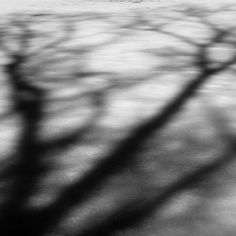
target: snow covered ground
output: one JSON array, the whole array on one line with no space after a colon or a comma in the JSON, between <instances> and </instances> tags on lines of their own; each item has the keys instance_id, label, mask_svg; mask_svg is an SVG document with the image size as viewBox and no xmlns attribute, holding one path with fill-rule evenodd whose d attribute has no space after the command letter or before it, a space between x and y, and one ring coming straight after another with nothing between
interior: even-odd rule
<instances>
[{"instance_id":1,"label":"snow covered ground","mask_svg":"<svg viewBox=\"0 0 236 236\"><path fill-rule=\"evenodd\" d=\"M33 16L27 23L37 36L29 49L35 52L25 69L33 68L29 77L38 88L46 90L45 111L40 130L40 140L43 144L54 143L43 161L49 164L36 192L27 203L30 209L38 210L53 206L63 189L79 181L89 169L93 169L108 152L138 124L156 114L190 81L200 72L204 63L196 63L204 48L209 56L209 66L217 66L229 60L235 51L235 34L231 28L236 22L236 11L220 10L206 16L205 21L197 13L185 11L180 7L175 11L172 7L157 11L158 6L190 3L213 7L235 2L231 0L191 0L147 1L140 3L124 2L60 0L0 0L0 14L16 12L77 12L82 11L113 12L110 14L73 14L57 18L57 14ZM62 226L64 233L49 234L58 236L78 235L72 232L82 233L85 227L91 228L113 219L113 213L126 205L145 202L149 196L152 201L161 191L198 167L206 164L221 155L227 147L224 138L236 133L235 65L218 74L207 84L199 90L200 96L190 101L176 119L160 135L152 137L134 163L120 173L105 179L104 185L96 188L95 195L84 204L78 204L76 211ZM166 201L163 208L157 208L153 216L141 225L114 236L151 236L155 235L176 236L200 235L207 236L235 236L236 196L236 163L232 161L229 165L198 185L175 192L173 197ZM11 109L9 83L3 74L0 89L0 109L5 109L0 124L0 148L2 155L0 165L3 171L3 165L14 149L20 132L19 116L6 112ZM69 146L55 142L61 138L73 136L74 132L79 134ZM8 26L6 32L22 35L12 21L13 31Z\"/></svg>"},{"instance_id":2,"label":"snow covered ground","mask_svg":"<svg viewBox=\"0 0 236 236\"><path fill-rule=\"evenodd\" d=\"M123 0L113 0L109 1L107 0L103 1L85 0L16 0L0 0L0 13L6 13L20 11L63 11L61 12L68 11L115 11L126 10L130 8L156 7L166 5L180 4L184 3L200 5L206 5L214 7L216 5L227 4L236 2L233 0L167 0L169 1L163 0L150 0L146 1L138 0L131 0L127 1Z\"/></svg>"}]
</instances>

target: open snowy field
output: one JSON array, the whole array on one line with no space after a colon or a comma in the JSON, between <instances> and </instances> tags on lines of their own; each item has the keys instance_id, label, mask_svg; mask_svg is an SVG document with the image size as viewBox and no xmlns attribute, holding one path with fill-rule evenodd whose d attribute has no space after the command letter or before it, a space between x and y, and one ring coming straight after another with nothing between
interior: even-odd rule
<instances>
[{"instance_id":1,"label":"open snowy field","mask_svg":"<svg viewBox=\"0 0 236 236\"><path fill-rule=\"evenodd\" d=\"M226 0L210 1L161 1L105 2L66 0L0 0L0 140L0 235L5 236L170 236L236 236L236 230L236 86L236 3Z\"/></svg>"},{"instance_id":2,"label":"open snowy field","mask_svg":"<svg viewBox=\"0 0 236 236\"><path fill-rule=\"evenodd\" d=\"M163 0L149 0L145 1L139 0L115 0L111 1L107 0L108 1L84 0L16 0L0 0L0 12L5 13L3 12L24 11L28 10L33 11L63 11L61 12L68 11L115 11L126 10L130 8L151 8L155 7L179 4L193 4L199 6L203 6L207 5L213 7L220 5L228 4L236 2L233 0L167 0L169 1Z\"/></svg>"}]
</instances>

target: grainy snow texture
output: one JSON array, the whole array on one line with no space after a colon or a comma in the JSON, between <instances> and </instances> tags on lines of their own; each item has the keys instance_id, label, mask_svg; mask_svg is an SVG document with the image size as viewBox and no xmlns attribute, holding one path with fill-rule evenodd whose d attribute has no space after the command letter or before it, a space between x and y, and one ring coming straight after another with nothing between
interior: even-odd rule
<instances>
[{"instance_id":1,"label":"grainy snow texture","mask_svg":"<svg viewBox=\"0 0 236 236\"><path fill-rule=\"evenodd\" d=\"M104 1L100 0L97 1L95 0L38 0L0 0L0 11L2 12L23 11L27 10L38 11L72 11L88 10L97 11L117 11L123 10L129 8L144 8L167 5L172 6L176 4L180 4L185 3L189 4L214 6L219 5L223 5L229 3L234 3L234 0L167 0L119 0L108 0Z\"/></svg>"},{"instance_id":2,"label":"grainy snow texture","mask_svg":"<svg viewBox=\"0 0 236 236\"><path fill-rule=\"evenodd\" d=\"M236 4L233 0L183 1L105 1L47 0L0 0L0 60L0 235L5 236L114 236L236 236L236 164L235 159L236 113Z\"/></svg>"}]
</instances>

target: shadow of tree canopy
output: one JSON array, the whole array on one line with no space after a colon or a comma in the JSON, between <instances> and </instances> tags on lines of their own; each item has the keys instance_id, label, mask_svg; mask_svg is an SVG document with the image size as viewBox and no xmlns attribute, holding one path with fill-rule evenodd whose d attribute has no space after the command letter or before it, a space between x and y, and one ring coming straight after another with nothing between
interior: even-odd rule
<instances>
[{"instance_id":1,"label":"shadow of tree canopy","mask_svg":"<svg viewBox=\"0 0 236 236\"><path fill-rule=\"evenodd\" d=\"M76 235L80 236L105 235L118 235L143 224L154 215L162 214L164 208L181 193L194 189L202 190L208 179L233 162L236 150L234 129L232 125L234 116L227 116L212 99L220 92L215 87L235 86L227 72L234 76L236 57L235 25L217 23L214 16L229 9L204 9L186 5L172 9L166 8L167 16L158 16L159 12L137 12L131 15L89 13L71 14L15 14L6 17L5 22L1 24L1 56L4 62L1 66L2 80L2 89L7 91L2 99L3 107L0 116L3 133L1 139L6 139L11 150L2 152L0 175L2 195L0 217L0 234L8 236L21 235L37 236L46 235ZM232 109L236 102L230 102L227 109ZM227 95L227 101L233 98L233 92ZM151 235L151 232L145 232L141 235Z\"/></svg>"}]
</instances>

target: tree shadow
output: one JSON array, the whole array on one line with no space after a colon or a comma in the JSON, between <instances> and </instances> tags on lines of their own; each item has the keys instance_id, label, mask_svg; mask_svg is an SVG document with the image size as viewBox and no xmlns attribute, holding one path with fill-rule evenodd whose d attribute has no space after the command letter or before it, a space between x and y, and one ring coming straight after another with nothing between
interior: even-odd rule
<instances>
[{"instance_id":1,"label":"tree shadow","mask_svg":"<svg viewBox=\"0 0 236 236\"><path fill-rule=\"evenodd\" d=\"M209 49L219 42L223 42L232 32L234 28L221 29L211 25L206 19L196 14L195 17L200 19L211 31L211 37L207 43L199 43L192 39L173 32L168 32L168 25L153 26L149 20L136 20L124 26L126 34L131 34L130 27L136 30L139 25L147 24L145 30L152 31L159 34L169 35L195 47L197 52L193 56L192 66L198 70L196 76L186 83L179 91L161 110L157 110L154 115L139 124L105 156L79 179L65 188L50 205L37 209L30 209L26 205L31 196L35 193L37 184L43 176L50 172L52 167L43 162L44 157L54 150L60 152L80 144L83 140L85 135L89 133L103 115L106 108L107 99L106 94L114 88L125 88L119 83L111 83L104 89L99 89L85 94L89 99L93 111L82 127L75 127L72 132L46 141L40 139L41 126L46 117L44 109L48 100L48 91L33 83L27 76L27 70L25 66L29 63L32 57L37 56L38 50L32 52L30 44L35 35L28 18L18 21L14 20L10 23L20 31L16 37L17 49L13 50L3 42L1 42L2 49L8 53L10 61L5 68L12 94L11 100L14 105L14 110L19 116L22 128L17 149L14 154L16 161L6 172L7 178L13 180L9 192L4 204L0 220L1 224L0 233L7 236L12 236L21 234L34 236L43 235L56 227L67 213L88 201L94 196L95 190L99 191L111 177L121 172L126 168L133 165L138 155L142 150L145 144L155 135L159 135L178 115L189 101L198 95L200 88L216 75L230 68L236 61L236 52L228 59L213 66L209 54ZM156 197L147 201L134 200L125 202L118 210L114 211L106 221L102 221L97 225L90 226L78 235L111 235L115 232L129 228L141 222L166 204L180 192L197 184L211 174L232 161L235 153L235 137L232 135L230 140L225 140L228 144L225 150L211 162L187 174L168 186ZM73 55L79 53L84 56L96 49L117 42L124 36L122 31L101 43L96 43L83 48L64 49L63 44L71 39L75 31L74 27L78 18L70 16L62 18L64 32L62 36L44 45L40 50L49 53L56 53L61 50ZM73 85L73 80L79 80L92 75L99 75L98 71L86 73L82 71L72 75L70 78ZM129 87L142 83L143 80L131 81ZM43 63L52 63L55 59L48 58ZM41 15L31 15L30 19L36 17L46 17ZM236 42L232 41L229 46L235 47ZM40 79L40 75L35 73L34 77ZM80 99L81 95L75 95L75 99ZM179 50L172 53L186 53ZM165 55L170 58L170 53ZM189 8L185 11L189 14Z\"/></svg>"}]
</instances>

